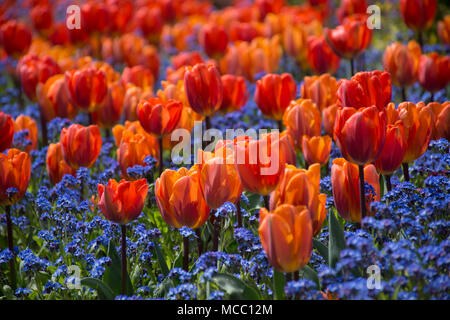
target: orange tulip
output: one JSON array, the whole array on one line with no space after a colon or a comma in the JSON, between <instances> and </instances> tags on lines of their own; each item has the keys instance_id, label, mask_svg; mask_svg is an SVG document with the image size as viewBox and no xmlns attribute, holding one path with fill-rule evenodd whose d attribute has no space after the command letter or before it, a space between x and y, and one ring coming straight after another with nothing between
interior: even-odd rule
<instances>
[{"instance_id":1,"label":"orange tulip","mask_svg":"<svg viewBox=\"0 0 450 320\"><path fill-rule=\"evenodd\" d=\"M125 91L123 87L117 82L115 82L108 86L108 92L104 104L98 109L92 112L92 120L98 125L103 128L110 128L116 124L119 121L122 114Z\"/></svg>"},{"instance_id":2,"label":"orange tulip","mask_svg":"<svg viewBox=\"0 0 450 320\"><path fill-rule=\"evenodd\" d=\"M367 17L363 15L359 18L345 19L342 24L331 30L327 28L325 30L325 37L330 46L336 54L342 58L349 59L353 59L359 55L367 48L371 41L372 35L372 30L367 27L366 22Z\"/></svg>"},{"instance_id":3,"label":"orange tulip","mask_svg":"<svg viewBox=\"0 0 450 320\"><path fill-rule=\"evenodd\" d=\"M402 121L398 121L394 124L388 124L386 131L386 137L384 146L379 156L374 163L376 167L378 172L384 175L390 175L400 167L406 151L407 147L407 142L404 136L404 127Z\"/></svg>"},{"instance_id":4,"label":"orange tulip","mask_svg":"<svg viewBox=\"0 0 450 320\"><path fill-rule=\"evenodd\" d=\"M194 167L190 170L181 167L178 171L168 169L163 172L160 178L156 179L155 190L156 201L161 214L165 221L170 225L176 228L180 228L183 226L190 228L196 228L201 227L205 223L209 216L210 209L205 201L203 197L198 174Z\"/></svg>"},{"instance_id":5,"label":"orange tulip","mask_svg":"<svg viewBox=\"0 0 450 320\"><path fill-rule=\"evenodd\" d=\"M302 149L305 160L308 165L315 163L319 163L321 165L327 164L331 150L331 138L328 136L317 136L309 137L304 135L302 139Z\"/></svg>"},{"instance_id":6,"label":"orange tulip","mask_svg":"<svg viewBox=\"0 0 450 320\"><path fill-rule=\"evenodd\" d=\"M403 163L407 163L415 160L424 154L428 147L430 141L432 130L432 111L430 105L425 106L423 102L416 105L410 102L404 102L398 105L399 119L403 121L404 126L405 138L407 142L407 148L403 159Z\"/></svg>"},{"instance_id":7,"label":"orange tulip","mask_svg":"<svg viewBox=\"0 0 450 320\"><path fill-rule=\"evenodd\" d=\"M370 107L375 105L380 111L384 109L391 100L391 79L389 73L376 70L369 72L358 72L349 80L344 79L339 82L339 87L337 93L339 107L351 107L357 109L364 107Z\"/></svg>"},{"instance_id":8,"label":"orange tulip","mask_svg":"<svg viewBox=\"0 0 450 320\"><path fill-rule=\"evenodd\" d=\"M405 23L410 29L417 30L424 30L430 27L434 19L436 13L437 7L437 0L400 0L400 10L402 18Z\"/></svg>"},{"instance_id":9,"label":"orange tulip","mask_svg":"<svg viewBox=\"0 0 450 320\"><path fill-rule=\"evenodd\" d=\"M316 105L310 99L299 99L295 101L292 101L289 107L287 108L283 118L283 122L287 129L287 131L293 139L295 147L299 150L301 149L303 135L312 136L320 135L321 123L321 115Z\"/></svg>"},{"instance_id":10,"label":"orange tulip","mask_svg":"<svg viewBox=\"0 0 450 320\"><path fill-rule=\"evenodd\" d=\"M11 205L22 199L27 189L29 183L31 172L31 161L28 153L13 148L8 150L7 154L0 153L0 205ZM18 192L10 198L6 191L11 188L15 188Z\"/></svg>"},{"instance_id":11,"label":"orange tulip","mask_svg":"<svg viewBox=\"0 0 450 320\"><path fill-rule=\"evenodd\" d=\"M284 172L285 163L286 159L283 155L281 142L279 138L277 139L275 135L268 135L258 140L238 140L235 144L235 164L240 177L243 189L249 191L265 196L274 190L279 182Z\"/></svg>"},{"instance_id":12,"label":"orange tulip","mask_svg":"<svg viewBox=\"0 0 450 320\"><path fill-rule=\"evenodd\" d=\"M339 22L342 23L345 19L347 17L356 14L366 14L367 12L367 8L368 6L366 1L364 0L344 0L340 2L340 5L336 12Z\"/></svg>"},{"instance_id":13,"label":"orange tulip","mask_svg":"<svg viewBox=\"0 0 450 320\"><path fill-rule=\"evenodd\" d=\"M190 106L194 111L206 117L210 116L219 109L223 99L223 88L219 72L215 66L203 64L197 64L193 67L187 67L184 77L185 92Z\"/></svg>"},{"instance_id":14,"label":"orange tulip","mask_svg":"<svg viewBox=\"0 0 450 320\"><path fill-rule=\"evenodd\" d=\"M333 137L334 133L334 127L337 114L337 111L341 108L336 104L334 104L322 110L322 119L325 132L332 137Z\"/></svg>"},{"instance_id":15,"label":"orange tulip","mask_svg":"<svg viewBox=\"0 0 450 320\"><path fill-rule=\"evenodd\" d=\"M141 100L150 98L153 94L149 91L145 91L141 88L132 84L127 84L123 104L125 120L134 121L138 120L137 111L138 104Z\"/></svg>"},{"instance_id":16,"label":"orange tulip","mask_svg":"<svg viewBox=\"0 0 450 320\"><path fill-rule=\"evenodd\" d=\"M62 147L60 142L54 144L52 143L49 145L46 157L46 166L48 175L50 180L52 184L56 184L60 182L64 175L76 175L76 169L71 168L65 161L63 155Z\"/></svg>"},{"instance_id":17,"label":"orange tulip","mask_svg":"<svg viewBox=\"0 0 450 320\"><path fill-rule=\"evenodd\" d=\"M430 53L432 54L427 55L423 55L420 57L418 77L420 85L426 90L431 92L435 92L445 88L450 81L450 56L441 56L434 52Z\"/></svg>"},{"instance_id":18,"label":"orange tulip","mask_svg":"<svg viewBox=\"0 0 450 320\"><path fill-rule=\"evenodd\" d=\"M329 73L334 74L339 67L340 63L340 59L332 50L328 44L323 36L318 37L310 36L307 41L308 51L307 58L310 66L314 73L318 74Z\"/></svg>"},{"instance_id":19,"label":"orange tulip","mask_svg":"<svg viewBox=\"0 0 450 320\"><path fill-rule=\"evenodd\" d=\"M159 98L151 98L147 100L143 100L140 102L137 110L138 118L143 128L148 132L158 137L162 137L170 133L174 130L180 119L183 107L182 103L180 101L172 100L164 101Z\"/></svg>"},{"instance_id":20,"label":"orange tulip","mask_svg":"<svg viewBox=\"0 0 450 320\"><path fill-rule=\"evenodd\" d=\"M10 20L0 26L0 42L3 48L8 55L16 57L26 53L30 46L32 38L32 34L28 27L24 24L20 22L14 20Z\"/></svg>"},{"instance_id":21,"label":"orange tulip","mask_svg":"<svg viewBox=\"0 0 450 320\"><path fill-rule=\"evenodd\" d=\"M24 130L28 130L27 136L26 140L30 142L29 143L25 148L24 152L25 151L28 153L32 151L32 150L36 150L38 142L38 128L36 122L36 121L29 117L24 115L20 115L15 119L14 126L14 132L16 133Z\"/></svg>"},{"instance_id":22,"label":"orange tulip","mask_svg":"<svg viewBox=\"0 0 450 320\"><path fill-rule=\"evenodd\" d=\"M384 67L391 75L394 85L403 88L409 87L416 82L418 78L419 64L421 53L421 49L418 43L414 41L409 41L407 45L403 45L402 43L398 42L393 43L386 48L383 58L383 63Z\"/></svg>"},{"instance_id":23,"label":"orange tulip","mask_svg":"<svg viewBox=\"0 0 450 320\"><path fill-rule=\"evenodd\" d=\"M142 66L133 66L135 67L128 68L128 67L124 69L121 78L121 82L124 87L129 83L131 83L139 87L145 91L152 91L153 89L155 79L154 78L152 73L149 69Z\"/></svg>"},{"instance_id":24,"label":"orange tulip","mask_svg":"<svg viewBox=\"0 0 450 320\"><path fill-rule=\"evenodd\" d=\"M305 29L302 25L288 25L283 33L283 42L284 48L287 54L292 57L296 59L296 60L304 69L307 65L307 33Z\"/></svg>"},{"instance_id":25,"label":"orange tulip","mask_svg":"<svg viewBox=\"0 0 450 320\"><path fill-rule=\"evenodd\" d=\"M437 29L438 35L443 45L450 45L450 14L446 14L443 20L438 22L437 27Z\"/></svg>"},{"instance_id":26,"label":"orange tulip","mask_svg":"<svg viewBox=\"0 0 450 320\"><path fill-rule=\"evenodd\" d=\"M304 82L300 89L300 94L303 99L311 99L317 106L321 112L326 108L331 106L336 103L337 99L336 94L338 86L338 83L336 79L328 74L324 74L319 76L308 76L304 77Z\"/></svg>"},{"instance_id":27,"label":"orange tulip","mask_svg":"<svg viewBox=\"0 0 450 320\"><path fill-rule=\"evenodd\" d=\"M297 90L295 81L291 74L287 73L280 74L282 75L274 74L268 74L256 82L257 85L254 99L262 113L268 117L280 121L283 117L283 115L290 102L296 97L296 90Z\"/></svg>"},{"instance_id":28,"label":"orange tulip","mask_svg":"<svg viewBox=\"0 0 450 320\"><path fill-rule=\"evenodd\" d=\"M242 187L239 176L234 164L234 160L232 150L228 154L228 158L225 149L216 149L216 152L212 153L206 152L199 150L199 156L200 162L198 165L199 179L204 198L206 202L211 209L216 209L223 205L226 202L236 203L240 198L242 191Z\"/></svg>"},{"instance_id":29,"label":"orange tulip","mask_svg":"<svg viewBox=\"0 0 450 320\"><path fill-rule=\"evenodd\" d=\"M431 140L437 140L441 138L444 138L450 141L450 117L449 119L450 113L450 101L445 101L447 102L441 104L436 102L429 103L432 113L432 131Z\"/></svg>"},{"instance_id":30,"label":"orange tulip","mask_svg":"<svg viewBox=\"0 0 450 320\"><path fill-rule=\"evenodd\" d=\"M294 272L304 267L309 261L312 250L312 239L313 235L311 218L309 212L304 206L297 206L297 207L287 204L278 207L273 211L269 212L264 208L260 208L260 221L258 230L262 245L270 263L274 268L280 272Z\"/></svg>"},{"instance_id":31,"label":"orange tulip","mask_svg":"<svg viewBox=\"0 0 450 320\"><path fill-rule=\"evenodd\" d=\"M115 140L115 144L118 148L119 147L123 136L125 131L130 131L131 135L139 134L144 136L147 141L146 144L151 145L155 144L157 142L155 138L151 135L146 132L138 121L125 121L125 125L118 124L113 127L112 132Z\"/></svg>"},{"instance_id":32,"label":"orange tulip","mask_svg":"<svg viewBox=\"0 0 450 320\"><path fill-rule=\"evenodd\" d=\"M77 169L80 167L91 167L95 162L101 150L102 142L100 131L98 125L92 125L88 127L84 127L79 124L73 124L68 128L62 128L60 140L61 141L64 160L73 168Z\"/></svg>"},{"instance_id":33,"label":"orange tulip","mask_svg":"<svg viewBox=\"0 0 450 320\"><path fill-rule=\"evenodd\" d=\"M361 165L372 162L377 159L385 143L386 127L386 117L384 111L381 112L374 106L366 108L362 108L358 110L351 108L344 108L337 111L337 116L334 131L334 138L343 156L349 161L356 164Z\"/></svg>"},{"instance_id":34,"label":"orange tulip","mask_svg":"<svg viewBox=\"0 0 450 320\"><path fill-rule=\"evenodd\" d=\"M102 105L107 93L107 87L106 74L102 71L92 67L89 67L79 70L66 71L65 76L65 80L70 96L72 103L79 108L89 112L94 110Z\"/></svg>"},{"instance_id":35,"label":"orange tulip","mask_svg":"<svg viewBox=\"0 0 450 320\"><path fill-rule=\"evenodd\" d=\"M239 111L246 103L248 99L248 93L247 88L244 77L227 74L222 76L221 79L223 87L223 100L219 110L220 112L226 114L235 111Z\"/></svg>"},{"instance_id":36,"label":"orange tulip","mask_svg":"<svg viewBox=\"0 0 450 320\"><path fill-rule=\"evenodd\" d=\"M98 184L98 192L100 200L98 204L103 215L112 222L124 225L138 218L143 209L148 191L148 185L145 179L141 179L134 181L128 181L122 180L118 183L115 179L110 179L107 185Z\"/></svg>"},{"instance_id":37,"label":"orange tulip","mask_svg":"<svg viewBox=\"0 0 450 320\"><path fill-rule=\"evenodd\" d=\"M199 35L199 42L202 46L208 56L214 58L218 58L222 56L225 52L228 45L228 36L225 29L223 27L213 23L209 23L202 26Z\"/></svg>"},{"instance_id":38,"label":"orange tulip","mask_svg":"<svg viewBox=\"0 0 450 320\"><path fill-rule=\"evenodd\" d=\"M337 210L341 217L348 221L357 223L361 222L360 196L359 177L358 166L349 162L342 158L333 159L333 165L331 171L331 178L334 202ZM374 189L375 194L368 195L366 191L365 201L367 216L372 216L375 212L370 212L370 203L373 201L380 201L380 191L379 178L375 166L370 164L364 166L364 174L365 182L371 185Z\"/></svg>"},{"instance_id":39,"label":"orange tulip","mask_svg":"<svg viewBox=\"0 0 450 320\"><path fill-rule=\"evenodd\" d=\"M14 122L12 118L9 114L4 113L0 110L0 152L2 152L10 147L13 141L14 137Z\"/></svg>"}]
</instances>

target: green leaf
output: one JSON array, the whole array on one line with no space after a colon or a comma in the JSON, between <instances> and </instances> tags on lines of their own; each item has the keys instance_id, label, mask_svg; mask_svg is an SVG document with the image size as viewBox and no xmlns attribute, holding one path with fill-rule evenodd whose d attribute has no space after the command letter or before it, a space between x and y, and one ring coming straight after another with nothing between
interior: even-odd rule
<instances>
[{"instance_id":1,"label":"green leaf","mask_svg":"<svg viewBox=\"0 0 450 320\"><path fill-rule=\"evenodd\" d=\"M380 197L381 199L384 195L385 184L384 180L385 180L383 175L381 173L379 176L380 192Z\"/></svg>"},{"instance_id":2,"label":"green leaf","mask_svg":"<svg viewBox=\"0 0 450 320\"><path fill-rule=\"evenodd\" d=\"M313 239L313 245L314 247L318 252L324 259L327 264L328 262L328 247L327 247L320 241L316 239Z\"/></svg>"},{"instance_id":3,"label":"green leaf","mask_svg":"<svg viewBox=\"0 0 450 320\"><path fill-rule=\"evenodd\" d=\"M305 265L300 271L303 277L312 281L316 283L318 289L319 288L320 290L320 281L317 272L309 266L307 265Z\"/></svg>"},{"instance_id":4,"label":"green leaf","mask_svg":"<svg viewBox=\"0 0 450 320\"><path fill-rule=\"evenodd\" d=\"M166 276L169 274L169 270L166 261L159 245L157 242L154 242L154 244L155 252L164 276Z\"/></svg>"},{"instance_id":5,"label":"green leaf","mask_svg":"<svg viewBox=\"0 0 450 320\"><path fill-rule=\"evenodd\" d=\"M100 280L93 278L82 278L80 281L81 285L83 285L93 289L97 290L98 298L101 300L113 300L115 296L113 292L109 286L107 284Z\"/></svg>"},{"instance_id":6,"label":"green leaf","mask_svg":"<svg viewBox=\"0 0 450 320\"><path fill-rule=\"evenodd\" d=\"M219 273L212 277L214 283L229 296L230 299L235 300L258 300L261 298L259 292L253 288L249 286L242 280L232 275L225 273Z\"/></svg>"},{"instance_id":7,"label":"green leaf","mask_svg":"<svg viewBox=\"0 0 450 320\"><path fill-rule=\"evenodd\" d=\"M118 254L114 246L111 241L108 246L108 251L107 255L111 260L111 265L108 267L106 269L103 276L103 280L111 289L116 296L122 294L122 274L121 259ZM128 296L133 295L133 286L127 271L127 279L126 292Z\"/></svg>"},{"instance_id":8,"label":"green leaf","mask_svg":"<svg viewBox=\"0 0 450 320\"><path fill-rule=\"evenodd\" d=\"M172 279L168 278L165 278L156 289L154 293L156 297L161 297L159 298L166 297L164 296L168 293L169 289L175 287L175 285Z\"/></svg>"},{"instance_id":9,"label":"green leaf","mask_svg":"<svg viewBox=\"0 0 450 320\"><path fill-rule=\"evenodd\" d=\"M345 243L344 231L341 225L337 219L333 211L328 213L329 219L329 243L328 252L329 262L329 266L334 268L336 264L340 257L340 251L345 248L346 244Z\"/></svg>"},{"instance_id":10,"label":"green leaf","mask_svg":"<svg viewBox=\"0 0 450 320\"><path fill-rule=\"evenodd\" d=\"M274 274L273 275L273 287L274 299L277 300L281 300L285 299L284 288L286 284L286 278L284 274L274 269L273 270Z\"/></svg>"}]
</instances>

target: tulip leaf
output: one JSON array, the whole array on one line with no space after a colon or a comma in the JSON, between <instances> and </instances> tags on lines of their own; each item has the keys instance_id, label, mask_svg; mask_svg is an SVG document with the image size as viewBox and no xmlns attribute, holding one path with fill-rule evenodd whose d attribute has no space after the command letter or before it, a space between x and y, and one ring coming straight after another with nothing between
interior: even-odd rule
<instances>
[{"instance_id":1,"label":"tulip leaf","mask_svg":"<svg viewBox=\"0 0 450 320\"><path fill-rule=\"evenodd\" d=\"M334 268L336 264L340 257L340 251L345 248L346 244L345 243L344 231L341 225L337 219L334 212L329 212L328 217L329 215L329 244L328 248L329 266Z\"/></svg>"},{"instance_id":2,"label":"tulip leaf","mask_svg":"<svg viewBox=\"0 0 450 320\"><path fill-rule=\"evenodd\" d=\"M156 289L154 293L156 297L165 297L165 296L171 288L175 287L175 284L171 278L166 277L160 284Z\"/></svg>"},{"instance_id":3,"label":"tulip leaf","mask_svg":"<svg viewBox=\"0 0 450 320\"><path fill-rule=\"evenodd\" d=\"M98 298L101 300L113 300L115 296L113 292L109 286L101 280L87 277L88 278L82 278L80 281L81 285L83 285L95 290L97 290Z\"/></svg>"},{"instance_id":4,"label":"tulip leaf","mask_svg":"<svg viewBox=\"0 0 450 320\"><path fill-rule=\"evenodd\" d=\"M230 274L224 273L218 273L212 277L213 282L222 290L228 295L230 299L235 300L257 300L261 299L260 295L258 291L248 285L240 279Z\"/></svg>"},{"instance_id":5,"label":"tulip leaf","mask_svg":"<svg viewBox=\"0 0 450 320\"><path fill-rule=\"evenodd\" d=\"M273 269L273 287L274 299L277 300L281 300L285 299L284 288L286 284L286 279L285 274Z\"/></svg>"},{"instance_id":6,"label":"tulip leaf","mask_svg":"<svg viewBox=\"0 0 450 320\"><path fill-rule=\"evenodd\" d=\"M108 246L108 251L107 255L111 260L111 265L108 267L106 269L103 276L103 280L111 289L115 295L120 295L122 292L122 275L121 260L114 245L110 242ZM127 275L127 280L126 291L128 296L133 295L133 287L128 272Z\"/></svg>"},{"instance_id":7,"label":"tulip leaf","mask_svg":"<svg viewBox=\"0 0 450 320\"><path fill-rule=\"evenodd\" d=\"M313 239L313 245L314 247L318 252L324 259L327 264L329 260L328 257L328 253L329 249L320 241L316 239Z\"/></svg>"},{"instance_id":8,"label":"tulip leaf","mask_svg":"<svg viewBox=\"0 0 450 320\"><path fill-rule=\"evenodd\" d=\"M156 255L160 265L163 275L166 276L169 274L169 269L167 265L166 261L159 245L157 242L154 242L154 246Z\"/></svg>"},{"instance_id":9,"label":"tulip leaf","mask_svg":"<svg viewBox=\"0 0 450 320\"><path fill-rule=\"evenodd\" d=\"M320 281L317 273L314 269L307 265L305 265L300 271L300 272L304 278L308 279L316 283L318 289L319 287L320 289Z\"/></svg>"}]
</instances>

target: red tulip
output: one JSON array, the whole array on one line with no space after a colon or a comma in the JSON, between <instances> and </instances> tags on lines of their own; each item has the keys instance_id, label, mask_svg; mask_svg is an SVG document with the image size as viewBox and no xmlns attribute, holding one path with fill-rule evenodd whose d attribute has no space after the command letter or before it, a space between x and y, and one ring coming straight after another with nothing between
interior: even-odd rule
<instances>
[{"instance_id":1,"label":"red tulip","mask_svg":"<svg viewBox=\"0 0 450 320\"><path fill-rule=\"evenodd\" d=\"M410 29L417 30L423 30L428 29L431 25L434 19L437 9L437 0L400 0L400 10L402 18L405 23Z\"/></svg>"},{"instance_id":2,"label":"red tulip","mask_svg":"<svg viewBox=\"0 0 450 320\"><path fill-rule=\"evenodd\" d=\"M99 32L105 32L109 30L110 20L108 7L105 3L94 1L90 1L81 5L81 20L82 26L88 33Z\"/></svg>"},{"instance_id":3,"label":"red tulip","mask_svg":"<svg viewBox=\"0 0 450 320\"><path fill-rule=\"evenodd\" d=\"M176 70L177 69L178 69L185 66L193 66L199 63L203 63L204 62L202 57L198 51L192 51L188 52L182 52L172 58L172 64Z\"/></svg>"},{"instance_id":4,"label":"red tulip","mask_svg":"<svg viewBox=\"0 0 450 320\"><path fill-rule=\"evenodd\" d=\"M231 75L227 74L222 76L221 79L223 86L223 100L219 110L223 113L227 113L240 110L246 103L248 99L248 95L247 87L245 82L245 78L239 76Z\"/></svg>"},{"instance_id":5,"label":"red tulip","mask_svg":"<svg viewBox=\"0 0 450 320\"><path fill-rule=\"evenodd\" d=\"M56 184L60 182L64 175L76 175L76 169L71 168L65 161L63 156L62 147L60 142L59 142L55 144L52 143L49 145L46 157L46 167L49 178L52 184Z\"/></svg>"},{"instance_id":6,"label":"red tulip","mask_svg":"<svg viewBox=\"0 0 450 320\"><path fill-rule=\"evenodd\" d=\"M30 16L33 26L36 30L42 31L46 31L50 30L53 24L53 17L52 8L50 4L47 4L43 3L45 4L39 4L33 7L30 12Z\"/></svg>"},{"instance_id":7,"label":"red tulip","mask_svg":"<svg viewBox=\"0 0 450 320\"><path fill-rule=\"evenodd\" d=\"M209 23L204 25L203 25L199 35L199 42L202 46L208 56L214 58L220 58L225 52L228 45L228 35L223 27L213 23Z\"/></svg>"},{"instance_id":8,"label":"red tulip","mask_svg":"<svg viewBox=\"0 0 450 320\"><path fill-rule=\"evenodd\" d=\"M123 71L121 77L121 82L124 87L129 83L131 83L143 89L143 91L152 91L153 89L155 79L150 69L139 65L130 68L126 67Z\"/></svg>"},{"instance_id":9,"label":"red tulip","mask_svg":"<svg viewBox=\"0 0 450 320\"><path fill-rule=\"evenodd\" d=\"M7 149L9 149L13 141L14 137L14 122L12 118L9 114L4 113L0 111L0 152L2 152Z\"/></svg>"},{"instance_id":10,"label":"red tulip","mask_svg":"<svg viewBox=\"0 0 450 320\"><path fill-rule=\"evenodd\" d=\"M8 150L7 154L0 153L0 205L11 205L22 199L27 189L31 174L31 161L28 153L13 148ZM6 191L11 188L15 188L18 192L10 198Z\"/></svg>"},{"instance_id":11,"label":"red tulip","mask_svg":"<svg viewBox=\"0 0 450 320\"><path fill-rule=\"evenodd\" d=\"M356 14L366 14L367 12L367 2L364 0L342 0L339 7L336 11L339 22L342 23L345 19L347 17Z\"/></svg>"},{"instance_id":12,"label":"red tulip","mask_svg":"<svg viewBox=\"0 0 450 320\"><path fill-rule=\"evenodd\" d=\"M378 172L384 175L390 175L400 167L402 163L407 147L407 142L404 135L404 126L402 121L398 121L394 124L388 124L386 131L386 137L384 146L379 156L374 163L376 167Z\"/></svg>"},{"instance_id":13,"label":"red tulip","mask_svg":"<svg viewBox=\"0 0 450 320\"><path fill-rule=\"evenodd\" d=\"M317 37L312 36L308 38L308 52L307 59L308 57L308 62L312 70L317 74L329 73L333 75L339 67L340 63L340 58L333 52L323 36Z\"/></svg>"},{"instance_id":14,"label":"red tulip","mask_svg":"<svg viewBox=\"0 0 450 320\"><path fill-rule=\"evenodd\" d=\"M437 27L438 35L443 45L450 45L450 14L446 14L443 20L438 22Z\"/></svg>"},{"instance_id":15,"label":"red tulip","mask_svg":"<svg viewBox=\"0 0 450 320\"><path fill-rule=\"evenodd\" d=\"M0 42L8 55L15 56L19 56L25 54L28 50L30 46L32 38L31 32L25 24L18 22L14 20L10 20L3 24L0 28Z\"/></svg>"},{"instance_id":16,"label":"red tulip","mask_svg":"<svg viewBox=\"0 0 450 320\"><path fill-rule=\"evenodd\" d=\"M423 55L420 57L419 66L418 76L420 85L426 90L431 92L435 92L445 88L450 81L450 56L441 56L434 52L428 55Z\"/></svg>"},{"instance_id":17,"label":"red tulip","mask_svg":"<svg viewBox=\"0 0 450 320\"><path fill-rule=\"evenodd\" d=\"M92 112L92 120L102 128L110 128L116 124L119 121L122 114L125 92L123 87L119 83L115 82L108 86L108 92L105 100L103 106L96 110Z\"/></svg>"},{"instance_id":18,"label":"red tulip","mask_svg":"<svg viewBox=\"0 0 450 320\"><path fill-rule=\"evenodd\" d=\"M397 86L404 88L409 87L417 81L419 68L419 62L421 55L421 49L418 43L414 41L409 41L407 45L404 45L399 42L393 43L386 48L383 58L383 63L384 67L391 75L393 83Z\"/></svg>"},{"instance_id":19,"label":"red tulip","mask_svg":"<svg viewBox=\"0 0 450 320\"><path fill-rule=\"evenodd\" d=\"M163 17L162 17L160 8L156 7L145 7L145 6L138 9L136 13L136 17L137 23L144 36L149 39L153 43L158 43L160 38L161 33L164 25Z\"/></svg>"}]
</instances>

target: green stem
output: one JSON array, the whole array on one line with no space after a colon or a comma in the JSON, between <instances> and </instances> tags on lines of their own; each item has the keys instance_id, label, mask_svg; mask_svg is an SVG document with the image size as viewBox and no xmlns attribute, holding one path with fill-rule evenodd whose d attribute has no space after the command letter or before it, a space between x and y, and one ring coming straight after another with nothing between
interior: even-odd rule
<instances>
[{"instance_id":1,"label":"green stem","mask_svg":"<svg viewBox=\"0 0 450 320\"><path fill-rule=\"evenodd\" d=\"M404 179L404 181L410 181L409 172L409 167L408 163L404 163L402 164Z\"/></svg>"}]
</instances>

